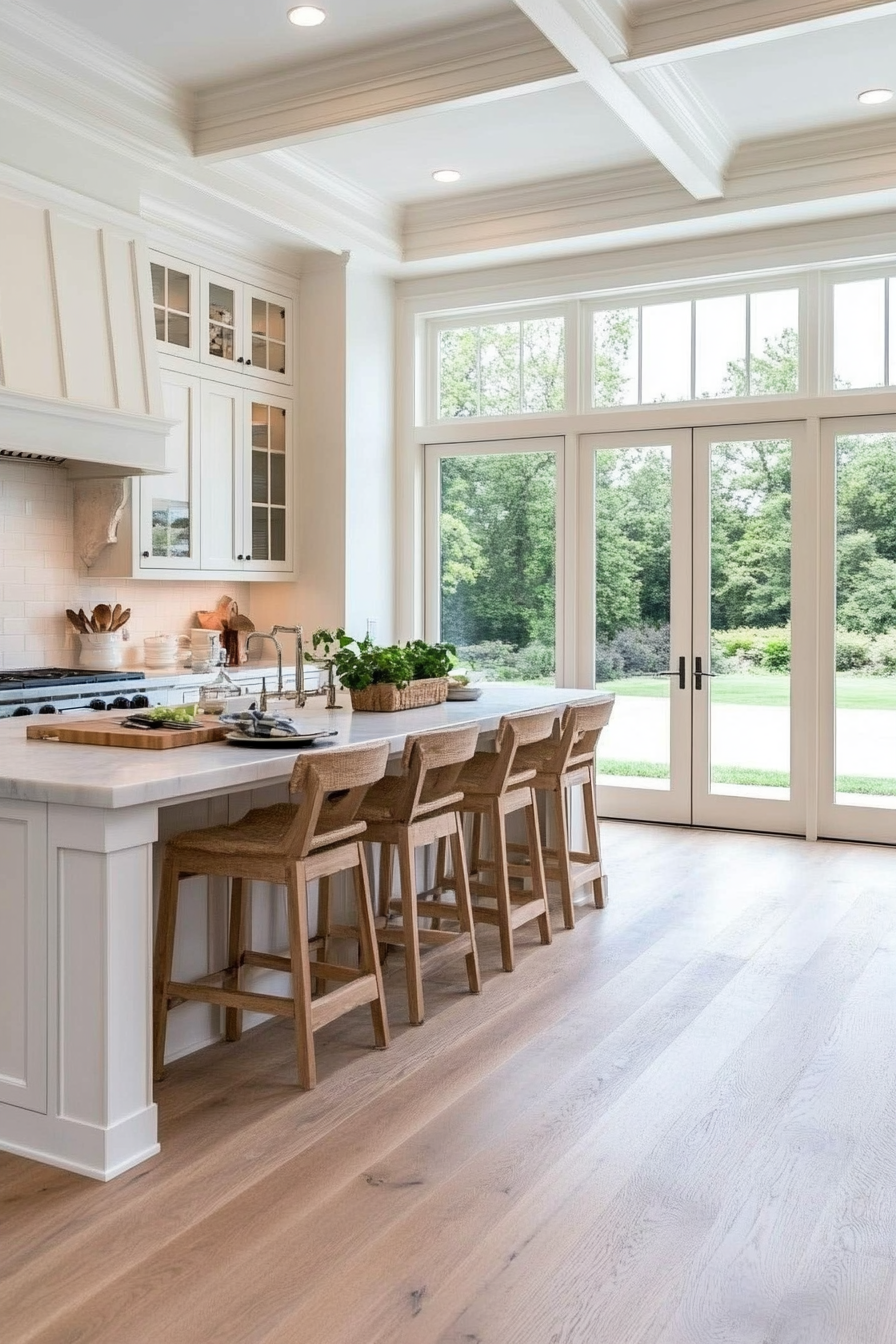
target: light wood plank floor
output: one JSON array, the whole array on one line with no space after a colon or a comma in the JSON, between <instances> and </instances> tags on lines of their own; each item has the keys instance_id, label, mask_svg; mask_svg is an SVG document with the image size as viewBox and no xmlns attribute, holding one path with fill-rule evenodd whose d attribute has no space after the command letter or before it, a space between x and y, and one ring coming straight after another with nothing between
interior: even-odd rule
<instances>
[{"instance_id":1,"label":"light wood plank floor","mask_svg":"<svg viewBox=\"0 0 896 1344\"><path fill-rule=\"evenodd\" d=\"M0 1341L4 1344L523 1344L893 1344L896 1326L896 850L612 823L606 826L612 904L603 912L583 908L577 928L543 949L523 930L517 972L502 974L492 930L482 932L485 993L468 996L462 959L426 982L428 1022L417 1030L403 1025L402 965L389 961L394 1046L383 1054L368 1049L369 1019L363 1012L334 1024L318 1037L322 1083L310 1096L294 1090L291 1026L284 1020L175 1064L160 1091L163 1155L106 1187L0 1154Z\"/></svg>"}]
</instances>

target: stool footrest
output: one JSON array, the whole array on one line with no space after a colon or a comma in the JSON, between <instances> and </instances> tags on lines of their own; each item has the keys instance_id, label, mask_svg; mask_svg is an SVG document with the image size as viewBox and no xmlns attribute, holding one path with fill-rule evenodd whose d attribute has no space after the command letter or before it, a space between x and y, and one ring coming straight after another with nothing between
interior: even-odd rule
<instances>
[{"instance_id":1,"label":"stool footrest","mask_svg":"<svg viewBox=\"0 0 896 1344\"><path fill-rule=\"evenodd\" d=\"M242 965L265 968L291 973L291 963L289 957L268 953L264 953L247 950L241 956Z\"/></svg>"},{"instance_id":2,"label":"stool footrest","mask_svg":"<svg viewBox=\"0 0 896 1344\"><path fill-rule=\"evenodd\" d=\"M469 940L469 936L456 931L430 930L418 930L416 936L417 941L421 944L432 945L449 944L455 942L459 937L464 936ZM377 930L377 941L388 945L405 946L407 941L404 929L388 926Z\"/></svg>"},{"instance_id":3,"label":"stool footrest","mask_svg":"<svg viewBox=\"0 0 896 1344\"><path fill-rule=\"evenodd\" d=\"M327 929L326 933L319 936L322 943L326 938L339 938L359 941L360 935L358 928L355 926L339 925L333 924Z\"/></svg>"},{"instance_id":4,"label":"stool footrest","mask_svg":"<svg viewBox=\"0 0 896 1344\"><path fill-rule=\"evenodd\" d=\"M216 1004L221 1006L278 1015L293 1018L295 1014L295 1007L292 998L240 990L219 988L210 985L175 982L169 982L167 989L169 999L191 1000Z\"/></svg>"},{"instance_id":5,"label":"stool footrest","mask_svg":"<svg viewBox=\"0 0 896 1344\"><path fill-rule=\"evenodd\" d=\"M546 913L546 904L541 898L534 900L529 900L524 904L515 904L511 910L511 927L516 928L540 917ZM477 905L473 906L475 921L500 926L500 917L498 911Z\"/></svg>"},{"instance_id":6,"label":"stool footrest","mask_svg":"<svg viewBox=\"0 0 896 1344\"><path fill-rule=\"evenodd\" d=\"M356 979L312 1001L311 1008L311 1020L312 1030L316 1030L341 1016L351 1009L375 1001L379 995L375 976L371 973L355 973ZM333 970L331 966L324 970Z\"/></svg>"},{"instance_id":7,"label":"stool footrest","mask_svg":"<svg viewBox=\"0 0 896 1344\"><path fill-rule=\"evenodd\" d=\"M311 975L318 980L343 982L350 983L369 975L369 972L364 972L356 968L347 967L334 963L321 962L312 960L310 964Z\"/></svg>"}]
</instances>

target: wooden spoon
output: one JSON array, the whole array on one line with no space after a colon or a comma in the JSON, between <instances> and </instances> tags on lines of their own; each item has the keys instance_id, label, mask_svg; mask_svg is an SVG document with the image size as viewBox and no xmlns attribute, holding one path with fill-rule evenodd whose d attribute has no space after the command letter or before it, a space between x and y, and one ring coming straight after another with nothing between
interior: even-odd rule
<instances>
[{"instance_id":1,"label":"wooden spoon","mask_svg":"<svg viewBox=\"0 0 896 1344\"><path fill-rule=\"evenodd\" d=\"M66 615L71 625L79 632L84 632L86 627L83 621L82 616L70 609L66 609Z\"/></svg>"},{"instance_id":2,"label":"wooden spoon","mask_svg":"<svg viewBox=\"0 0 896 1344\"><path fill-rule=\"evenodd\" d=\"M110 628L113 630L117 628L117 622L122 610L121 604L116 602L112 615L111 624Z\"/></svg>"},{"instance_id":3,"label":"wooden spoon","mask_svg":"<svg viewBox=\"0 0 896 1344\"><path fill-rule=\"evenodd\" d=\"M131 609L129 608L121 612L112 627L113 630L117 630L123 627L129 620L131 613Z\"/></svg>"},{"instance_id":4,"label":"wooden spoon","mask_svg":"<svg viewBox=\"0 0 896 1344\"><path fill-rule=\"evenodd\" d=\"M91 628L87 617L83 609L84 608L79 608L78 614L78 618L81 625L81 631L86 634Z\"/></svg>"},{"instance_id":5,"label":"wooden spoon","mask_svg":"<svg viewBox=\"0 0 896 1344\"><path fill-rule=\"evenodd\" d=\"M93 616L98 632L106 632L111 629L112 621L112 608L107 604L102 603L96 606L93 611Z\"/></svg>"}]
</instances>

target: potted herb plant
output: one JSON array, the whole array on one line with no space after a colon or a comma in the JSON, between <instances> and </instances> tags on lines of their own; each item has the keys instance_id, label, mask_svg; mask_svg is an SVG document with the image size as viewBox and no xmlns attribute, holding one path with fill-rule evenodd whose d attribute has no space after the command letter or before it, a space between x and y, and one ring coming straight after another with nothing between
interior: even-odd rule
<instances>
[{"instance_id":1,"label":"potted herb plant","mask_svg":"<svg viewBox=\"0 0 896 1344\"><path fill-rule=\"evenodd\" d=\"M456 653L454 646L446 643L430 644L420 640L402 645L377 646L367 637L359 641L340 628L335 631L319 630L312 635L312 652L306 656L309 661L332 663L343 687L350 691L353 709L360 711L394 711L442 703L447 697L449 672Z\"/></svg>"}]
</instances>

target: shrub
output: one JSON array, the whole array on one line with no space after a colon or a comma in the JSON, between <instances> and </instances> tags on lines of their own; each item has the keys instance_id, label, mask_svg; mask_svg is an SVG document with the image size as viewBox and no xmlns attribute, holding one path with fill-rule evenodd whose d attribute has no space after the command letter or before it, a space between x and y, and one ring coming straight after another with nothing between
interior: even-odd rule
<instances>
[{"instance_id":1,"label":"shrub","mask_svg":"<svg viewBox=\"0 0 896 1344\"><path fill-rule=\"evenodd\" d=\"M601 683L615 680L623 676L624 670L623 662L621 656L611 643L598 640L595 650L595 683Z\"/></svg>"},{"instance_id":2,"label":"shrub","mask_svg":"<svg viewBox=\"0 0 896 1344\"><path fill-rule=\"evenodd\" d=\"M648 625L621 629L613 640L611 646L620 659L624 673L628 675L650 674L667 670L670 665L670 626L666 624L656 627Z\"/></svg>"},{"instance_id":3,"label":"shrub","mask_svg":"<svg viewBox=\"0 0 896 1344\"><path fill-rule=\"evenodd\" d=\"M766 641L762 663L763 667L772 672L784 672L790 669L791 650L789 638L773 638Z\"/></svg>"},{"instance_id":4,"label":"shrub","mask_svg":"<svg viewBox=\"0 0 896 1344\"><path fill-rule=\"evenodd\" d=\"M555 673L555 654L553 646L536 642L519 649L510 644L499 641L487 641L477 645L457 647L458 664L478 673L483 680L494 681L518 681L549 680Z\"/></svg>"},{"instance_id":5,"label":"shrub","mask_svg":"<svg viewBox=\"0 0 896 1344\"><path fill-rule=\"evenodd\" d=\"M896 631L877 636L871 640L869 659L871 672L875 675L882 676L889 676L896 675Z\"/></svg>"},{"instance_id":6,"label":"shrub","mask_svg":"<svg viewBox=\"0 0 896 1344\"><path fill-rule=\"evenodd\" d=\"M836 633L836 671L847 671L865 667L868 663L872 642L869 636L849 631L838 629Z\"/></svg>"}]
</instances>

